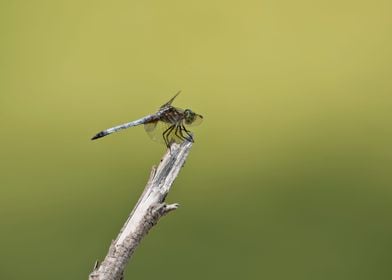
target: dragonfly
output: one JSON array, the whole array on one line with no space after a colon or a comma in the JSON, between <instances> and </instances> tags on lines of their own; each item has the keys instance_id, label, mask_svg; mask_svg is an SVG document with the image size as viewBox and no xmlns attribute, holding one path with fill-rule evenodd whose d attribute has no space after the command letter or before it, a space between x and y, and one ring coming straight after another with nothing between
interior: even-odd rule
<instances>
[{"instance_id":1,"label":"dragonfly","mask_svg":"<svg viewBox=\"0 0 392 280\"><path fill-rule=\"evenodd\" d=\"M164 144L169 148L172 143L177 143L179 144L185 141L194 142L194 138L192 133L187 127L199 125L203 121L203 116L194 112L189 109L183 109L175 107L171 105L174 100L180 93L178 92L167 102L161 106L157 112L133 121L109 128L98 133L90 139L93 140L98 139L118 131L143 124L146 131L152 140Z\"/></svg>"}]
</instances>

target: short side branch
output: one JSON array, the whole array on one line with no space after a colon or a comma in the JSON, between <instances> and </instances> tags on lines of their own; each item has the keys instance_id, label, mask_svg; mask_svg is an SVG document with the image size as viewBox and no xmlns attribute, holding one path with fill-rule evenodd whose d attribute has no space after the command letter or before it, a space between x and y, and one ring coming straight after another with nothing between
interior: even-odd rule
<instances>
[{"instance_id":1,"label":"short side branch","mask_svg":"<svg viewBox=\"0 0 392 280\"><path fill-rule=\"evenodd\" d=\"M89 276L89 280L119 280L123 279L123 275L126 265L143 238L158 221L161 217L178 208L178 204L169 204L164 203L166 197L170 190L172 184L184 164L193 143L186 141L180 145L176 144L172 144L171 149L165 154L157 168L153 167L147 184L142 194L116 239L112 243L104 260L101 264L97 262L94 267L93 271Z\"/></svg>"}]
</instances>

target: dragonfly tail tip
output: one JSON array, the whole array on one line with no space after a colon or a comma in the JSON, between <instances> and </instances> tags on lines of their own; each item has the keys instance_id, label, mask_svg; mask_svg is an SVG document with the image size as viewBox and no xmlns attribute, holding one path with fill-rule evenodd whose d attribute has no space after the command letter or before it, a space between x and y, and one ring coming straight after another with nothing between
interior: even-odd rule
<instances>
[{"instance_id":1,"label":"dragonfly tail tip","mask_svg":"<svg viewBox=\"0 0 392 280\"><path fill-rule=\"evenodd\" d=\"M100 132L90 139L93 140L94 140L105 136L109 134L110 133L104 132L106 131L102 131Z\"/></svg>"}]
</instances>

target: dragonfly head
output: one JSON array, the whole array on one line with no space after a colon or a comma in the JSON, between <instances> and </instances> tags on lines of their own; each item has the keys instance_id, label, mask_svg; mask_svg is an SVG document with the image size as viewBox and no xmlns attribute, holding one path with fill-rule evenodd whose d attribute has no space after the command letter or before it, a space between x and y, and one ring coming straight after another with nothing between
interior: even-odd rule
<instances>
[{"instance_id":1,"label":"dragonfly head","mask_svg":"<svg viewBox=\"0 0 392 280\"><path fill-rule=\"evenodd\" d=\"M200 123L203 118L202 116L195 113L189 109L186 109L184 112L184 117L186 126L187 125L196 125Z\"/></svg>"}]
</instances>

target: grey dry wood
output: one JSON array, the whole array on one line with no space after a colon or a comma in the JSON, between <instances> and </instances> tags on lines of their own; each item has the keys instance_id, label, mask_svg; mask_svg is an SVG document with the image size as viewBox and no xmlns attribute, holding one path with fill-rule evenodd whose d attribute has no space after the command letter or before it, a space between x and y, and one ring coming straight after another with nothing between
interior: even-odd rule
<instances>
[{"instance_id":1,"label":"grey dry wood","mask_svg":"<svg viewBox=\"0 0 392 280\"><path fill-rule=\"evenodd\" d=\"M113 241L105 258L101 264L96 263L93 270L89 276L89 280L119 280L123 279L123 275L126 265L142 239L161 217L173 210L177 209L178 204L167 204L163 202L169 192L172 184L184 164L192 146L191 142L184 141L182 144L172 144L170 151L168 150L157 167L153 167L147 184L142 194L116 239Z\"/></svg>"}]
</instances>

